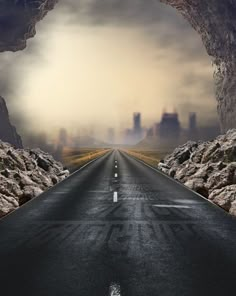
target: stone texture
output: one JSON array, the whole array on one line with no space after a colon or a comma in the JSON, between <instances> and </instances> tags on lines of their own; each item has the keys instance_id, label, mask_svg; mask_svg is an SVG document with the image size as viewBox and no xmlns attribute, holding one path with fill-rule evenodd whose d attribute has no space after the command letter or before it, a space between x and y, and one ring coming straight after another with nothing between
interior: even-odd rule
<instances>
[{"instance_id":1,"label":"stone texture","mask_svg":"<svg viewBox=\"0 0 236 296\"><path fill-rule=\"evenodd\" d=\"M0 96L0 140L7 142L18 148L22 148L22 142L21 138L16 131L16 128L11 124L8 111L5 100Z\"/></svg>"},{"instance_id":2,"label":"stone texture","mask_svg":"<svg viewBox=\"0 0 236 296\"><path fill-rule=\"evenodd\" d=\"M20 149L15 149L14 147L7 143L0 141L0 217L5 215L14 210L27 201L37 196L47 189L51 187L65 178L69 175L68 171L63 169L63 165L54 160L53 157L39 149L28 150Z\"/></svg>"},{"instance_id":3,"label":"stone texture","mask_svg":"<svg viewBox=\"0 0 236 296\"><path fill-rule=\"evenodd\" d=\"M48 11L52 9L58 0L0 0L0 51L14 51L21 50L25 48L27 39L32 37L36 34L35 27L36 23L40 20L46 15Z\"/></svg>"},{"instance_id":4,"label":"stone texture","mask_svg":"<svg viewBox=\"0 0 236 296\"><path fill-rule=\"evenodd\" d=\"M236 75L236 22L236 0L159 0L174 7L189 21L192 26L200 35L208 53L212 60L215 71L214 77L216 88L216 96L218 104L218 111L220 119L222 131L226 131L232 128L236 128Z\"/></svg>"},{"instance_id":5,"label":"stone texture","mask_svg":"<svg viewBox=\"0 0 236 296\"><path fill-rule=\"evenodd\" d=\"M175 149L173 153L165 158L158 166L160 170L173 177L177 180L183 183L188 187L202 195L208 198L215 203L232 214L236 215L236 129L233 129L209 142L189 142Z\"/></svg>"},{"instance_id":6,"label":"stone texture","mask_svg":"<svg viewBox=\"0 0 236 296\"><path fill-rule=\"evenodd\" d=\"M235 184L233 185L226 186L220 189L213 190L209 197L209 199L220 206L227 211L228 211L233 214L234 212L236 216L235 200L236 202L236 186ZM233 204L234 202L234 206Z\"/></svg>"}]
</instances>

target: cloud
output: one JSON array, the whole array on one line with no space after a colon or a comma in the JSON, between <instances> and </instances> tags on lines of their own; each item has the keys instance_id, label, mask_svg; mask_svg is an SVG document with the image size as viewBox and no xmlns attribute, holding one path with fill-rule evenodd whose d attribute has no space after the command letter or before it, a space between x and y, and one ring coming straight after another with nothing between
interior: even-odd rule
<instances>
[{"instance_id":1,"label":"cloud","mask_svg":"<svg viewBox=\"0 0 236 296\"><path fill-rule=\"evenodd\" d=\"M197 110L200 114L201 122L207 122L209 118L216 123L216 105L214 98L212 71L210 61L197 34L183 18L172 8L155 0L61 0L58 5L37 27L37 35L33 40L29 41L27 49L20 53L0 55L0 93L4 95L11 106L12 114L17 117L27 118L25 126L33 126L38 129L37 120L44 117L42 124L51 126L53 121L59 125L63 116L63 123L69 122L72 116L65 115L65 110L69 114L74 114L74 122L78 125L94 125L93 118L98 122L107 120L107 125L111 125L113 119L122 120L126 125L133 107L145 110L146 124L149 124L159 116L164 105L177 107L182 116L189 111ZM122 107L117 108L118 115L112 114L112 118L108 118L108 112L115 103ZM93 96L97 98L96 114L88 110L89 106L94 106ZM102 113L102 108L106 109L106 114ZM208 115L204 110L210 110ZM103 69L104 81L101 73ZM85 81L86 74L89 78ZM125 109L129 114L124 114ZM58 103L55 109L56 100Z\"/></svg>"},{"instance_id":2,"label":"cloud","mask_svg":"<svg viewBox=\"0 0 236 296\"><path fill-rule=\"evenodd\" d=\"M200 36L193 30L185 19L171 7L156 0L72 0L60 1L58 9L59 9L62 15L66 16L68 23L93 26L104 26L131 27L142 29L149 38L156 41L158 47L167 48L171 48L179 53L180 62L187 59L195 59L202 60L202 50L198 51L204 47L200 41Z\"/></svg>"},{"instance_id":3,"label":"cloud","mask_svg":"<svg viewBox=\"0 0 236 296\"><path fill-rule=\"evenodd\" d=\"M72 21L83 23L81 22L87 23L89 22L95 25L107 24L108 23L122 26L127 24L132 25L146 25L155 24L159 22L167 21L169 23L176 23L176 19L178 19L178 23L184 27L184 20L179 21L180 17L179 17L172 13L168 7L160 3L156 0L85 0L81 0L77 1L73 0L68 0L66 1L60 1L59 6L70 14Z\"/></svg>"}]
</instances>

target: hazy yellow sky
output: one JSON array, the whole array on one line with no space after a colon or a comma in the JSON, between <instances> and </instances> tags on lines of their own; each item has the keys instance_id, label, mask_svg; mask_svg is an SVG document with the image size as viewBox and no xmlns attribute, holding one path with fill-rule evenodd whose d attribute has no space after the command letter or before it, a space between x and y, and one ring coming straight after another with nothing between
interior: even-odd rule
<instances>
[{"instance_id":1,"label":"hazy yellow sky","mask_svg":"<svg viewBox=\"0 0 236 296\"><path fill-rule=\"evenodd\" d=\"M188 112L193 111L198 112L199 122L202 124L216 120L216 106L213 87L211 62L204 49L200 39L189 25L184 30L185 36L178 35L176 39L168 40L168 35L171 30L175 33L173 25L160 22L156 25L139 23L122 25L110 22L94 25L88 22L84 23L70 21L65 17L65 11L59 7L38 25L36 38L29 42L29 48L25 51L18 54L17 66L15 70L18 76L18 83L16 89L9 96L17 97L17 101L9 98L10 104L19 114L23 114L27 125L31 129L53 131L63 126L73 130L91 127L105 134L109 126L119 129L131 126L132 114L136 110L142 112L143 125L147 127L160 119L161 114L164 109L171 111L175 108L180 112L183 125L187 122ZM177 13L170 7L171 13L178 19Z\"/></svg>"}]
</instances>

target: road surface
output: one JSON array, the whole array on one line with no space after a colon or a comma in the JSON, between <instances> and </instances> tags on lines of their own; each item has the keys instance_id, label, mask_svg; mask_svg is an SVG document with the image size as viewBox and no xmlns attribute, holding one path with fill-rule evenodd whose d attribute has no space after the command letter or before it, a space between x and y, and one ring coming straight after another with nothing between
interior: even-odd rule
<instances>
[{"instance_id":1,"label":"road surface","mask_svg":"<svg viewBox=\"0 0 236 296\"><path fill-rule=\"evenodd\" d=\"M8 296L105 296L109 295L136 296L203 296L234 295L236 290L236 219L230 216L222 210L187 189L122 152L112 151L89 165L69 178L0 221L0 287L1 295Z\"/></svg>"}]
</instances>

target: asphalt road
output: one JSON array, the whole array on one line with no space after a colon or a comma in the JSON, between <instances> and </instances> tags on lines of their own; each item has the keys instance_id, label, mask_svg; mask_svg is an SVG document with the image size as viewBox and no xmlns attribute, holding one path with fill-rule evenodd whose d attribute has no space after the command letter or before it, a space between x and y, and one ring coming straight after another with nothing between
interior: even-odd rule
<instances>
[{"instance_id":1,"label":"asphalt road","mask_svg":"<svg viewBox=\"0 0 236 296\"><path fill-rule=\"evenodd\" d=\"M236 295L236 220L217 207L173 181L121 152L113 151L92 163L69 178L0 221L0 294L6 296L105 296L109 295L118 296L201 296Z\"/></svg>"}]
</instances>

